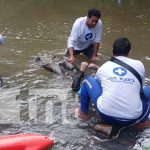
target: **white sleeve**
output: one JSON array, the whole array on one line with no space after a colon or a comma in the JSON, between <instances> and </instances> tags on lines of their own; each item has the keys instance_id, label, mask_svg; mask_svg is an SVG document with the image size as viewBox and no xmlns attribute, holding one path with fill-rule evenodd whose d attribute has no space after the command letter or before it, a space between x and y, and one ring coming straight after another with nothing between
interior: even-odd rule
<instances>
[{"instance_id":1,"label":"white sleeve","mask_svg":"<svg viewBox=\"0 0 150 150\"><path fill-rule=\"evenodd\" d=\"M145 78L146 76L144 64L141 62L140 61L141 65L141 73L140 74L142 78L142 83L144 87L145 84Z\"/></svg>"},{"instance_id":2,"label":"white sleeve","mask_svg":"<svg viewBox=\"0 0 150 150\"><path fill-rule=\"evenodd\" d=\"M95 78L96 79L100 82L100 76L101 68L99 68L96 73Z\"/></svg>"},{"instance_id":3,"label":"white sleeve","mask_svg":"<svg viewBox=\"0 0 150 150\"><path fill-rule=\"evenodd\" d=\"M79 30L79 24L76 20L75 23L74 23L71 31L70 36L68 39L67 48L74 47L76 42L78 38Z\"/></svg>"},{"instance_id":4,"label":"white sleeve","mask_svg":"<svg viewBox=\"0 0 150 150\"><path fill-rule=\"evenodd\" d=\"M98 25L96 31L96 36L94 42L99 43L101 41L102 33L102 24L101 20L99 20Z\"/></svg>"},{"instance_id":5,"label":"white sleeve","mask_svg":"<svg viewBox=\"0 0 150 150\"><path fill-rule=\"evenodd\" d=\"M144 65L141 61L137 60L136 61L136 65L133 66L133 67L140 75L142 79L142 84L144 87L145 81L145 69Z\"/></svg>"}]
</instances>

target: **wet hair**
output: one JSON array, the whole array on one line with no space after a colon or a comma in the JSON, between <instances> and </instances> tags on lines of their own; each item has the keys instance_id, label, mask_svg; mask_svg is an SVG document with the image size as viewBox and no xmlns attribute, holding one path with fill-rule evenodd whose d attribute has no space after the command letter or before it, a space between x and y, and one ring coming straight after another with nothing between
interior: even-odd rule
<instances>
[{"instance_id":1,"label":"wet hair","mask_svg":"<svg viewBox=\"0 0 150 150\"><path fill-rule=\"evenodd\" d=\"M90 19L91 16L95 16L99 18L101 17L101 12L98 10L94 8L92 10L91 8L88 12L88 16Z\"/></svg>"},{"instance_id":2,"label":"wet hair","mask_svg":"<svg viewBox=\"0 0 150 150\"><path fill-rule=\"evenodd\" d=\"M113 55L118 56L127 56L129 53L131 48L131 44L129 40L125 37L121 37L121 38L115 40L113 44Z\"/></svg>"}]
</instances>

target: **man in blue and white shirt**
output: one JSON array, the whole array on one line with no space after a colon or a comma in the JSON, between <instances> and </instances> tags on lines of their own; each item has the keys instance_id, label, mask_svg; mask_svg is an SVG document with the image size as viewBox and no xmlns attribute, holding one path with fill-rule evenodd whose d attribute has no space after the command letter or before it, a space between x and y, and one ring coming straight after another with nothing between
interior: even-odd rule
<instances>
[{"instance_id":1,"label":"man in blue and white shirt","mask_svg":"<svg viewBox=\"0 0 150 150\"><path fill-rule=\"evenodd\" d=\"M73 25L70 36L68 39L67 49L67 53L69 56L69 61L70 63L74 63L74 55L77 55L81 53L84 53L87 57L93 61L96 61L97 59L97 53L100 45L102 30L102 21L100 20L101 16L101 12L99 10L95 9L90 9L87 16L78 18Z\"/></svg>"},{"instance_id":2,"label":"man in blue and white shirt","mask_svg":"<svg viewBox=\"0 0 150 150\"><path fill-rule=\"evenodd\" d=\"M146 98L141 97L141 85L138 79L135 75L125 68L118 64L111 61L107 61L97 70L95 78L90 76L86 77L83 81L82 86L80 90L80 106L79 117L85 120L88 119L88 110L90 100L91 100L100 116L105 123L113 125L125 126L132 125L138 122L142 122L146 121L150 112L149 104L150 102L150 86L146 86L142 87ZM131 49L131 45L128 39L124 37L114 40L113 49L113 56L118 59L127 64L136 70L140 76L140 77L144 85L145 75L145 69L143 64L141 61L132 59L128 57ZM85 62L81 64L81 69L80 73L83 77L83 72L92 65L89 65ZM79 90L79 83L77 86L74 81L72 88Z\"/></svg>"}]
</instances>

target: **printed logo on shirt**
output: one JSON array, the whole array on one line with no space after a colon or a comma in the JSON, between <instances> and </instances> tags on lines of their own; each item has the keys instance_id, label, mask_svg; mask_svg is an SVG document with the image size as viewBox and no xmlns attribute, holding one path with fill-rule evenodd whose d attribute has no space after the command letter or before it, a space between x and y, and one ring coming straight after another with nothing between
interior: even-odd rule
<instances>
[{"instance_id":1,"label":"printed logo on shirt","mask_svg":"<svg viewBox=\"0 0 150 150\"><path fill-rule=\"evenodd\" d=\"M91 39L92 37L92 33L89 33L85 35L85 38L87 41Z\"/></svg>"},{"instance_id":2,"label":"printed logo on shirt","mask_svg":"<svg viewBox=\"0 0 150 150\"><path fill-rule=\"evenodd\" d=\"M117 67L113 69L113 73L116 75L118 76L116 76L107 78L107 80L112 81L110 82L123 83L130 84L134 84L135 82L134 78L125 77L126 73L127 75L127 70L125 68L121 67Z\"/></svg>"},{"instance_id":3,"label":"printed logo on shirt","mask_svg":"<svg viewBox=\"0 0 150 150\"><path fill-rule=\"evenodd\" d=\"M125 78L120 76L118 77L110 77L106 79L112 82L120 83L133 84L135 83L135 80L132 78Z\"/></svg>"},{"instance_id":4,"label":"printed logo on shirt","mask_svg":"<svg viewBox=\"0 0 150 150\"><path fill-rule=\"evenodd\" d=\"M127 73L126 69L125 69L121 67L118 67L113 69L113 73L119 76L125 76Z\"/></svg>"}]
</instances>

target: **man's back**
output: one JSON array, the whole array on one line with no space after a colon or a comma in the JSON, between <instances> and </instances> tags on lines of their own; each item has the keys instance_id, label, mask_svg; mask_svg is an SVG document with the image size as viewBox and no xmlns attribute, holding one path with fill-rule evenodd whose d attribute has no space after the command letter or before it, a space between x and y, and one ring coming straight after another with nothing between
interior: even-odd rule
<instances>
[{"instance_id":1,"label":"man's back","mask_svg":"<svg viewBox=\"0 0 150 150\"><path fill-rule=\"evenodd\" d=\"M136 118L140 116L142 112L142 104L140 98L140 90L141 86L139 82L135 76L129 71L115 63L109 61L102 65L97 72L96 77L101 83L101 84L103 91L102 95L98 100L98 107L101 112L110 116L118 117L121 118L132 119ZM142 79L144 79L145 70L143 64L139 61L131 59L126 57L120 56L116 57L123 61L132 67L141 75Z\"/></svg>"}]
</instances>

